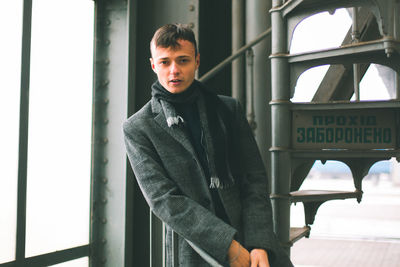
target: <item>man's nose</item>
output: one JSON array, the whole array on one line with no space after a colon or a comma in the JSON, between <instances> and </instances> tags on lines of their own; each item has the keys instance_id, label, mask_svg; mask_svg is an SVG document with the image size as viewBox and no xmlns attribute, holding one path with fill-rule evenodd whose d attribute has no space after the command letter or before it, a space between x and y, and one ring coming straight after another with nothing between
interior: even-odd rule
<instances>
[{"instance_id":1,"label":"man's nose","mask_svg":"<svg viewBox=\"0 0 400 267\"><path fill-rule=\"evenodd\" d=\"M170 66L170 73L173 74L179 73L179 66L174 62L172 62Z\"/></svg>"}]
</instances>

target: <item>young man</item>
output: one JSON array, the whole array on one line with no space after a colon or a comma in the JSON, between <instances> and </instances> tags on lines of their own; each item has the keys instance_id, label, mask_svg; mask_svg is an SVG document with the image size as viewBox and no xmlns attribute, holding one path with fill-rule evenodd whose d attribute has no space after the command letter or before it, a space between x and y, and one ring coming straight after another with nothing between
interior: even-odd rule
<instances>
[{"instance_id":1,"label":"young man","mask_svg":"<svg viewBox=\"0 0 400 267\"><path fill-rule=\"evenodd\" d=\"M193 32L188 27L178 24L168 24L157 30L150 43L151 55L151 66L159 79L152 85L152 98L144 107L125 122L124 130L127 153L139 185L151 209L167 226L166 240L167 252L167 266L172 266L173 258L173 232L178 233L177 250L174 256L178 258L179 266L189 267L210 266L204 258L192 247L199 248L224 266L244 267L292 266L289 259L279 246L273 231L270 201L267 192L267 178L261 158L250 128L237 101L229 97L219 96L194 78L200 63L200 57Z\"/></svg>"}]
</instances>

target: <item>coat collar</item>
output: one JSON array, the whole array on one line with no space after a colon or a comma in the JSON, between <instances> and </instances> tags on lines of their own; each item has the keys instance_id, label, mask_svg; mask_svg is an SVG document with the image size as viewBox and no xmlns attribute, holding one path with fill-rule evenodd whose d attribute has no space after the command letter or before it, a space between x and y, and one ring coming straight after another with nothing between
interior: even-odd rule
<instances>
[{"instance_id":1,"label":"coat collar","mask_svg":"<svg viewBox=\"0 0 400 267\"><path fill-rule=\"evenodd\" d=\"M156 99L152 96L151 103L152 111L155 115L154 119L157 124L162 128L187 150L193 155L196 156L196 153L184 128L182 124L178 125L174 125L171 127L168 126L165 115L162 109L161 103Z\"/></svg>"}]
</instances>

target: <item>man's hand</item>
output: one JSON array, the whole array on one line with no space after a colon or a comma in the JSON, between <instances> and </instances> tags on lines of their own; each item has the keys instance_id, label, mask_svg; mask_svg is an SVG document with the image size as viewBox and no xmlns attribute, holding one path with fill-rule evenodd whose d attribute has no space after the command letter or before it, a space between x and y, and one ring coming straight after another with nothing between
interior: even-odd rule
<instances>
[{"instance_id":1,"label":"man's hand","mask_svg":"<svg viewBox=\"0 0 400 267\"><path fill-rule=\"evenodd\" d=\"M251 263L251 267L270 267L269 263L268 258L267 252L263 249L253 249L250 254Z\"/></svg>"},{"instance_id":2,"label":"man's hand","mask_svg":"<svg viewBox=\"0 0 400 267\"><path fill-rule=\"evenodd\" d=\"M228 253L228 257L230 265L230 267L249 267L250 265L250 255L248 251L242 246L237 241L233 240L229 248Z\"/></svg>"}]
</instances>

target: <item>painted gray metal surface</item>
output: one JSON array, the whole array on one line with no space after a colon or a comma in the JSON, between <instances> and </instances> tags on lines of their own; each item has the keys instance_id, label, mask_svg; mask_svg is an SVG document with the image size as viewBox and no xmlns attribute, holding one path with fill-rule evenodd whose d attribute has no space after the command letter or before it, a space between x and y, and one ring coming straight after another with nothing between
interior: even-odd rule
<instances>
[{"instance_id":1,"label":"painted gray metal surface","mask_svg":"<svg viewBox=\"0 0 400 267\"><path fill-rule=\"evenodd\" d=\"M253 95L254 103L254 116L256 126L255 131L255 136L264 164L268 171L270 171L270 154L268 149L271 145L271 121L270 116L271 112L268 104L271 99L271 76L269 56L271 52L271 35L269 35L257 44L253 46L254 58L254 91ZM246 42L248 43L262 33L271 28L270 15L268 12L271 7L271 1L255 0L246 1Z\"/></svg>"},{"instance_id":2,"label":"painted gray metal surface","mask_svg":"<svg viewBox=\"0 0 400 267\"><path fill-rule=\"evenodd\" d=\"M344 109L338 110L332 110L292 111L292 145L293 149L388 149L398 149L397 138L398 134L396 125L398 120L397 118L398 111L391 109L375 109L370 108L366 109L348 110Z\"/></svg>"},{"instance_id":3,"label":"painted gray metal surface","mask_svg":"<svg viewBox=\"0 0 400 267\"><path fill-rule=\"evenodd\" d=\"M287 204L288 196L287 188L292 187L291 182L295 183L294 187L298 189L311 167L313 160L319 159L324 160L329 159L340 160L349 166L352 172L358 200L361 200L362 187L361 183L372 164L378 161L392 157L399 159L398 115L399 102L395 101L372 102L346 103L330 103L318 105L311 104L295 105L291 104L290 99L293 95L296 82L301 73L312 67L327 64L354 64L356 70L354 86L358 96L358 83L366 70L359 71L359 63L376 63L388 66L399 72L399 42L392 37L396 32L394 1L384 6L389 1L334 1L294 0L285 2L279 1L273 1L273 7L271 11L272 23L272 53L271 57L272 73L272 99L271 103L272 115L272 167L273 193L271 197L273 203L275 230L282 243L286 243L289 216L287 212L289 209ZM307 109L310 114L322 113L317 107L321 105L332 114L340 115L357 113L359 121L363 115L357 108L378 108L380 112L370 111L380 118L374 117L374 122L378 120L384 122L393 137L389 145L385 145L379 150L357 147L346 145L342 147L326 150L326 145L319 147L297 147L293 145L295 141L290 142L287 134L291 128L285 121L292 121L294 126L302 123L300 117L295 117ZM376 38L372 41L358 43L358 25L353 26L353 43L339 48L308 52L295 55L289 54L290 41L295 26L306 17L327 10L331 11L341 6L367 6L377 18L380 31L384 38ZM319 96L315 100L329 101L330 97ZM354 23L364 22L354 16ZM315 205L323 203L318 200ZM346 111L346 106L352 109ZM381 106L389 109L379 109ZM286 169L292 169L288 173Z\"/></svg>"},{"instance_id":4,"label":"painted gray metal surface","mask_svg":"<svg viewBox=\"0 0 400 267\"><path fill-rule=\"evenodd\" d=\"M245 43L245 0L232 0L232 54L242 47ZM245 104L245 80L244 57L242 56L232 62L232 97L236 98L240 103Z\"/></svg>"},{"instance_id":5,"label":"painted gray metal surface","mask_svg":"<svg viewBox=\"0 0 400 267\"><path fill-rule=\"evenodd\" d=\"M91 249L90 266L125 266L125 235L126 171L127 165L125 149L121 127L127 116L128 108L128 16L127 1L97 1L95 13L95 62L93 87L93 124L92 147L92 199L91 230Z\"/></svg>"},{"instance_id":6,"label":"painted gray metal surface","mask_svg":"<svg viewBox=\"0 0 400 267\"><path fill-rule=\"evenodd\" d=\"M290 190L291 168L291 161L290 154L287 150L290 146L290 113L288 105L280 105L272 104L271 107L272 156L271 154L272 184L272 188L271 193L275 195L281 195L281 198L271 198L272 203L274 226L274 230L281 243L290 247L290 201L289 196ZM279 56L287 53L286 44L287 46L286 24L284 19L279 12L271 11L272 35L271 70L271 82L272 88L271 95L272 103L290 103L289 70L288 59L284 56ZM275 0L271 3L273 8L282 5L283 1ZM288 253L290 251L289 247L285 247Z\"/></svg>"},{"instance_id":7,"label":"painted gray metal surface","mask_svg":"<svg viewBox=\"0 0 400 267\"><path fill-rule=\"evenodd\" d=\"M332 65L329 68L311 102L326 102L334 100L348 100L351 98L354 91L353 86L354 80L351 74L352 69L349 64L345 63L344 64ZM361 8L358 13L359 17L359 21L360 41L365 41L378 39L381 38L378 27L372 14L367 8ZM360 80L363 77L370 65L369 63L359 64ZM351 34L351 30L349 29L341 45L346 45L352 42ZM375 65L384 68L389 69L389 68L379 65Z\"/></svg>"}]
</instances>

